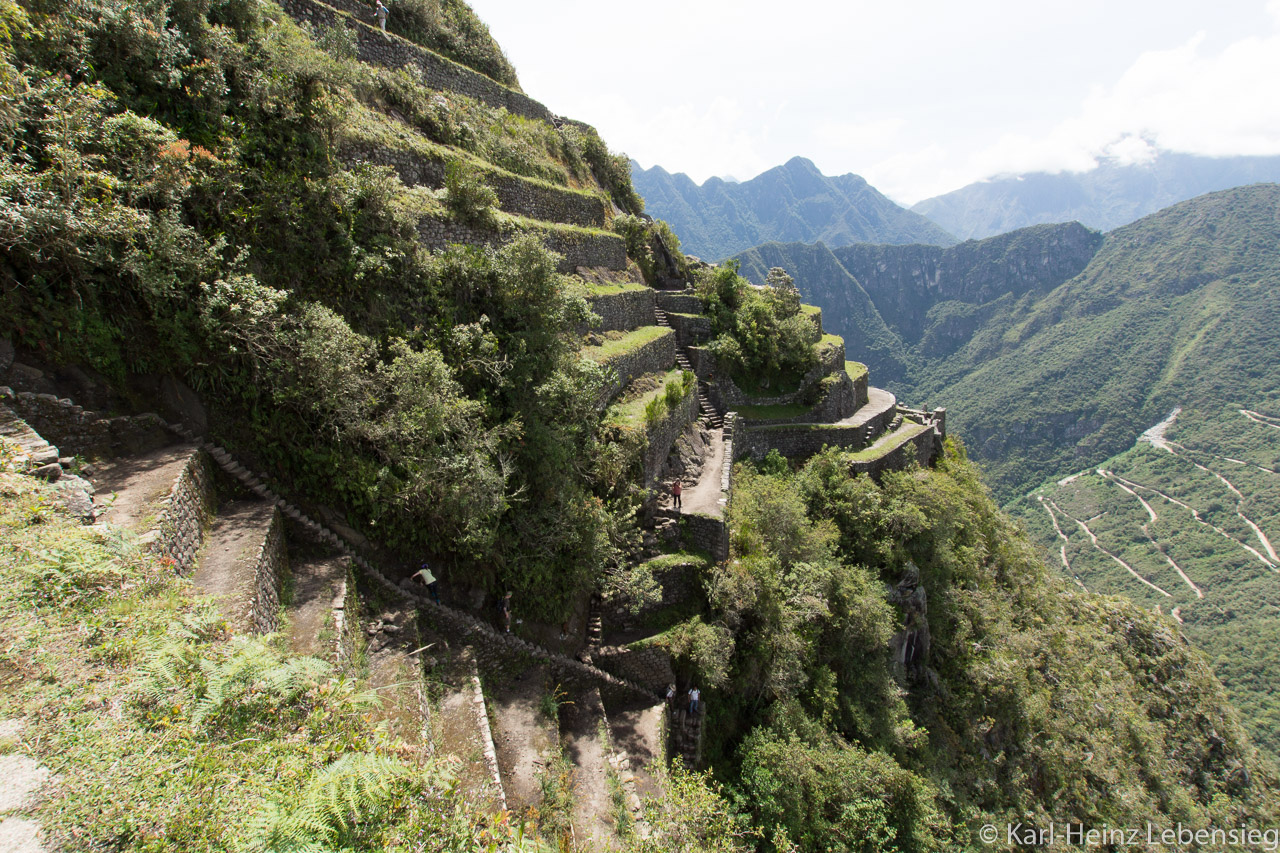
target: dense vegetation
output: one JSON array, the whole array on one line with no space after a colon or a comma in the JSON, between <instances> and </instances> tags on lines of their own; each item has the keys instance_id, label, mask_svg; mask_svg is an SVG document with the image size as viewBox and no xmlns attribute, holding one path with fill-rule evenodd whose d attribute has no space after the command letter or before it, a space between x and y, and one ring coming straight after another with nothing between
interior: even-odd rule
<instances>
[{"instance_id":1,"label":"dense vegetation","mask_svg":"<svg viewBox=\"0 0 1280 853\"><path fill-rule=\"evenodd\" d=\"M797 157L746 182L730 183L715 177L698 186L684 174L671 175L658 166L645 170L631 163L632 180L651 214L672 224L688 252L707 260L717 261L767 241L823 242L832 247L862 242L951 245L956 239L930 221L895 204L856 175L825 177L810 161Z\"/></svg>"},{"instance_id":2,"label":"dense vegetation","mask_svg":"<svg viewBox=\"0 0 1280 853\"><path fill-rule=\"evenodd\" d=\"M1280 427L1251 419L1236 408L1215 412L1182 410L1165 435L1170 443L1158 448L1146 441L1063 482L1049 482L1009 507L1044 550L1047 560L1093 591L1124 595L1141 604L1176 614L1186 635L1206 653L1256 744L1274 758L1280 757L1280 709L1274 700L1280 686L1280 562L1272 554L1280 540Z\"/></svg>"},{"instance_id":3,"label":"dense vegetation","mask_svg":"<svg viewBox=\"0 0 1280 853\"><path fill-rule=\"evenodd\" d=\"M531 238L497 251L465 247L431 255L417 241L416 222L425 213L483 222L502 217L468 171L468 157L536 132L523 119L465 133L445 193L403 187L390 169L340 164L336 145L385 98L433 110L437 143L450 145L478 104L429 94L405 75L371 71L350 58L338 33L309 34L270 6L236 0L166 0L124 5L84 0L47 0L22 6L4 2L4 145L0 168L0 243L7 252L0 279L0 334L44 361L81 363L126 395L135 377L171 372L220 404L211 410L213 434L256 461L296 495L339 505L351 519L403 554L449 558L471 581L528 591L522 605L554 619L571 593L616 557L617 529L628 514L617 479L595 447L602 369L578 358L574 328L587 317L582 299L569 296L550 256ZM591 132L542 126L559 141L528 162L556 163L567 181L591 181L594 169L616 183L618 163Z\"/></svg>"},{"instance_id":4,"label":"dense vegetation","mask_svg":"<svg viewBox=\"0 0 1280 853\"><path fill-rule=\"evenodd\" d=\"M816 330L814 324L801 310L800 295L791 277L780 269L775 270L766 287L755 288L739 275L737 263L729 262L716 268L702 271L696 283L697 292L704 302L704 310L711 318L713 338L706 348L731 370L735 381L750 388L775 389L796 383L817 362L813 346Z\"/></svg>"},{"instance_id":5,"label":"dense vegetation","mask_svg":"<svg viewBox=\"0 0 1280 853\"><path fill-rule=\"evenodd\" d=\"M707 582L713 610L684 657L712 689L709 702L714 766L771 841L764 849L790 849L777 833L801 850L898 851L977 848L976 830L983 824L1075 822L1091 826L1141 826L1146 819L1200 825L1270 825L1277 805L1273 773L1249 745L1205 660L1182 640L1173 622L1120 599L1077 592L1051 575L1027 541L992 503L959 449L951 445L938 470L891 473L880 483L849 475L839 452L824 452L795 472L776 456L759 469L739 468L731 512L733 556Z\"/></svg>"}]
</instances>

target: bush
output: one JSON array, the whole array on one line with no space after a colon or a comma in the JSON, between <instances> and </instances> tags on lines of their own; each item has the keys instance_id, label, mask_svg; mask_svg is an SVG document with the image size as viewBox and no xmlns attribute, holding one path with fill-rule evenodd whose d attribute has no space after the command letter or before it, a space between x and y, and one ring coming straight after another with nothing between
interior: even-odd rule
<instances>
[{"instance_id":1,"label":"bush","mask_svg":"<svg viewBox=\"0 0 1280 853\"><path fill-rule=\"evenodd\" d=\"M451 213L460 220L469 224L492 226L495 220L494 209L498 202L497 194L492 188L485 184L475 171L460 159L454 159L449 161L446 167L446 204Z\"/></svg>"},{"instance_id":2,"label":"bush","mask_svg":"<svg viewBox=\"0 0 1280 853\"><path fill-rule=\"evenodd\" d=\"M717 268L703 272L696 282L696 287L712 320L713 339L706 347L740 380L750 380L753 385L767 386L789 381L796 381L817 363L812 343L813 323L800 312L799 294L789 276L776 267L770 276L775 285L761 290L751 287L739 276L737 262L729 261Z\"/></svg>"}]
</instances>

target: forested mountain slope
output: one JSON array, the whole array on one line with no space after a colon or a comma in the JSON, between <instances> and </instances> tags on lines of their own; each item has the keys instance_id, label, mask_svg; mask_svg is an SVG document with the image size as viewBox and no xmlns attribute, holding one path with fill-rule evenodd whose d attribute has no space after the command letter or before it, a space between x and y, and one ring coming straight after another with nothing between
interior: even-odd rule
<instances>
[{"instance_id":1,"label":"forested mountain slope","mask_svg":"<svg viewBox=\"0 0 1280 853\"><path fill-rule=\"evenodd\" d=\"M797 157L742 183L730 183L714 177L699 186L682 173L669 174L658 165L645 171L632 161L632 180L637 192L645 199L647 213L668 222L679 236L685 251L713 262L761 243L772 241L824 242L834 247L859 242L953 244L954 238L930 221L897 205L855 174L826 177L809 160Z\"/></svg>"},{"instance_id":2,"label":"forested mountain slope","mask_svg":"<svg viewBox=\"0 0 1280 853\"><path fill-rule=\"evenodd\" d=\"M676 335L712 330L719 354L776 385L841 347L783 277L757 291L723 268L693 275L657 225L645 223L626 166L587 125L553 115L522 91L483 26L461 3L396 2L396 32L383 35L359 0L0 1L0 370L8 386L0 412L0 750L7 766L56 768L56 780L20 809L65 850L599 850L645 853L985 850L980 828L1026 821L1111 826L1273 827L1280 816L1275 769L1253 746L1210 668L1168 617L1063 584L991 499L960 444L949 442L931 467L855 475L859 452L748 459L728 471L691 451L722 428L696 419L696 378L676 369ZM1262 249L1274 245L1275 193L1158 219L1151 233L1111 235L1083 274L1061 285L1097 241L1086 229L1047 229L1053 251L1012 236L989 265L979 245L939 257L918 290L936 303L923 313L886 302L885 348L971 298L994 308L983 333L949 346L958 371L982 341L997 358L1084 312L1083 322L1124 308L1112 285L1088 276L1101 257L1130 273L1123 286L1176 305L1207 287L1233 300L1270 275ZM672 509L643 459L671 411L689 413L673 462L733 491L705 517ZM600 667L627 656L704 695L696 714ZM9 407L61 415L68 448L92 425L122 434L106 451L60 452ZM1230 264L1159 255L1165 237L1209 245L1209 227L1249 243ZM1224 343L1208 321L1175 340L1186 362ZM630 606L640 628L601 645L601 614ZM695 722L690 752L663 742L664 718ZM1013 361L980 390L996 396L1018 378ZM986 270L976 290L952 283L952 270ZM660 311L653 285L692 281L675 293ZM868 277L867 312L890 290ZM945 395L967 431L979 416ZM1091 360L1058 357L1096 383ZM1276 385L1247 351L1251 380ZM426 563L440 589L409 580ZM93 417L61 396L121 418ZM708 525L724 536L704 554Z\"/></svg>"}]
</instances>

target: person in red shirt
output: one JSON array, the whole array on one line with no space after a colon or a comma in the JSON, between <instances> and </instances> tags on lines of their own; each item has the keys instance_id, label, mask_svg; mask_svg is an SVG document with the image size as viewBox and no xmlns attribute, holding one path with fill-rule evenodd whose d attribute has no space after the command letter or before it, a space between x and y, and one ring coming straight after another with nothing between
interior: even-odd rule
<instances>
[{"instance_id":1,"label":"person in red shirt","mask_svg":"<svg viewBox=\"0 0 1280 853\"><path fill-rule=\"evenodd\" d=\"M671 493L673 497L674 506L678 511L682 507L681 503L682 485L678 479L672 482Z\"/></svg>"}]
</instances>

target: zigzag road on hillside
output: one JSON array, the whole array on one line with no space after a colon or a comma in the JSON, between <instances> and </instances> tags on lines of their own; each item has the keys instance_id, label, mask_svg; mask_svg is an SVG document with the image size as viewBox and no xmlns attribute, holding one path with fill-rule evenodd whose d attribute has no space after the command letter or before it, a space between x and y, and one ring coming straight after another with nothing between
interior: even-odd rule
<instances>
[{"instance_id":1,"label":"zigzag road on hillside","mask_svg":"<svg viewBox=\"0 0 1280 853\"><path fill-rule=\"evenodd\" d=\"M1086 586L1073 572L1068 558L1066 548L1070 541L1060 526L1056 516L1046 500L1042 495L1036 495L1037 499L1048 514L1058 537L1063 541L1060 547L1060 557L1065 570L1082 590L1088 591Z\"/></svg>"},{"instance_id":2,"label":"zigzag road on hillside","mask_svg":"<svg viewBox=\"0 0 1280 853\"><path fill-rule=\"evenodd\" d=\"M1054 509L1071 519L1086 533L1095 548L1108 556L1131 574L1134 578L1155 591L1167 597L1172 598L1171 594L1145 578L1131 566L1119 557L1102 546L1095 535L1085 522L1071 515L1051 500L1047 502L1052 505Z\"/></svg>"},{"instance_id":3,"label":"zigzag road on hillside","mask_svg":"<svg viewBox=\"0 0 1280 853\"><path fill-rule=\"evenodd\" d=\"M1151 535L1147 523L1140 524L1140 529L1153 547L1179 575L1192 590L1198 598L1203 599L1204 595L1200 588L1195 584L1178 564L1169 555L1159 548L1155 540ZM1153 507L1133 489L1113 478L1110 472L1100 467L1096 472L1106 481L1112 483L1139 501L1147 512L1152 522L1157 521L1158 516Z\"/></svg>"},{"instance_id":4,"label":"zigzag road on hillside","mask_svg":"<svg viewBox=\"0 0 1280 853\"><path fill-rule=\"evenodd\" d=\"M1262 425L1269 426L1273 428L1280 429L1280 424L1274 421L1280 421L1280 418L1262 414L1252 410L1240 409L1239 412L1247 418Z\"/></svg>"},{"instance_id":5,"label":"zigzag road on hillside","mask_svg":"<svg viewBox=\"0 0 1280 853\"><path fill-rule=\"evenodd\" d=\"M1189 450L1183 445L1170 441L1165 443L1167 449L1176 456L1190 462L1197 468L1217 478L1235 495L1237 500L1236 513L1254 532L1260 542L1268 553L1273 564L1280 564L1280 559L1270 541L1258 525L1243 512L1244 494L1222 474L1203 465L1191 458ZM1180 454L1172 448L1178 448L1184 452Z\"/></svg>"},{"instance_id":6,"label":"zigzag road on hillside","mask_svg":"<svg viewBox=\"0 0 1280 853\"><path fill-rule=\"evenodd\" d=\"M1169 502L1185 509L1190 512L1195 520L1237 545L1251 554L1271 570L1277 571L1277 567L1261 553L1247 544L1240 541L1222 529L1204 520L1196 509L1184 502L1156 488L1127 479L1113 473L1118 480L1134 488L1141 488L1159 496Z\"/></svg>"}]
</instances>

